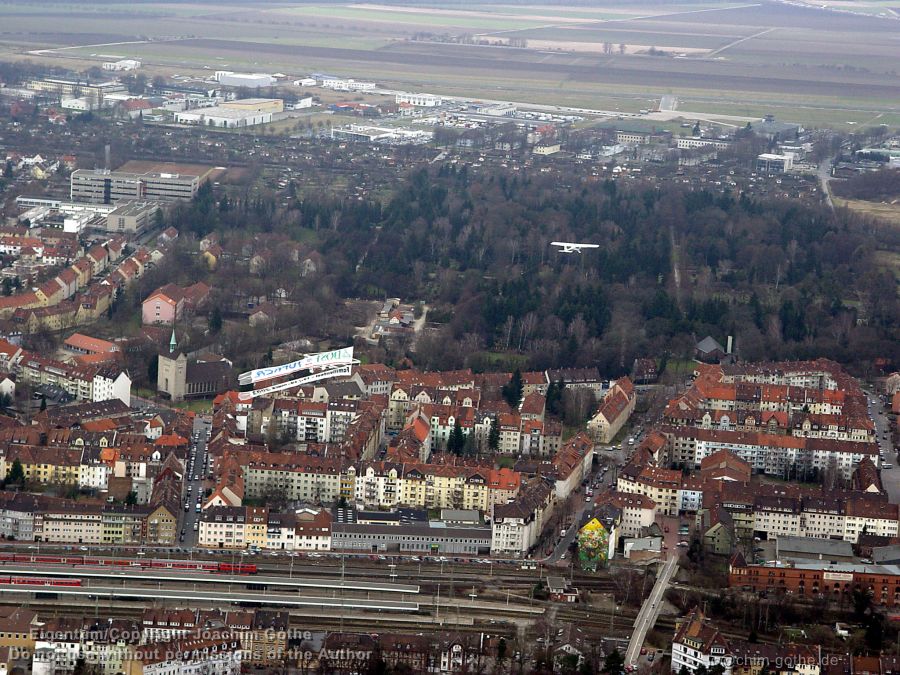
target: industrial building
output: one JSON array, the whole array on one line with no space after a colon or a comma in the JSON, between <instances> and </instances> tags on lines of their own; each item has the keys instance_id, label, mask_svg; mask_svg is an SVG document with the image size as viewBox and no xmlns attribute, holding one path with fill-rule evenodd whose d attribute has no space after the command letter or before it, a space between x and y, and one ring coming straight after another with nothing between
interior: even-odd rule
<instances>
[{"instance_id":1,"label":"industrial building","mask_svg":"<svg viewBox=\"0 0 900 675\"><path fill-rule=\"evenodd\" d=\"M406 103L418 107L437 107L441 106L443 102L440 96L424 93L408 93L404 92L396 94L395 101L397 104Z\"/></svg>"},{"instance_id":2,"label":"industrial building","mask_svg":"<svg viewBox=\"0 0 900 675\"><path fill-rule=\"evenodd\" d=\"M764 153L757 156L756 169L759 173L772 174L776 174L785 173L791 170L793 166L793 155L783 155L768 153Z\"/></svg>"},{"instance_id":3,"label":"industrial building","mask_svg":"<svg viewBox=\"0 0 900 675\"><path fill-rule=\"evenodd\" d=\"M237 99L225 102L219 104L219 109L223 109L262 113L264 112L275 113L283 112L284 108L283 100L279 99L265 98L246 98L242 99Z\"/></svg>"},{"instance_id":4,"label":"industrial building","mask_svg":"<svg viewBox=\"0 0 900 675\"><path fill-rule=\"evenodd\" d=\"M332 550L359 551L370 553L383 553L396 552L425 555L443 554L476 556L490 554L492 537L490 526L449 526L442 521L419 522L387 524L359 523L332 523Z\"/></svg>"},{"instance_id":5,"label":"industrial building","mask_svg":"<svg viewBox=\"0 0 900 675\"><path fill-rule=\"evenodd\" d=\"M373 91L376 87L376 83L372 82L362 82L351 79L326 78L321 80L321 87L338 91Z\"/></svg>"},{"instance_id":6,"label":"industrial building","mask_svg":"<svg viewBox=\"0 0 900 675\"><path fill-rule=\"evenodd\" d=\"M119 171L78 169L71 174L70 185L70 198L74 201L108 204L124 199L139 200L154 199L163 201L190 200L195 196L202 180L200 175L149 171L144 173L117 170Z\"/></svg>"},{"instance_id":7,"label":"industrial building","mask_svg":"<svg viewBox=\"0 0 900 675\"><path fill-rule=\"evenodd\" d=\"M211 108L205 108L178 112L174 113L174 121L179 124L184 124L225 128L241 128L265 124L272 121L272 112L257 112L250 110L232 109L218 106Z\"/></svg>"},{"instance_id":8,"label":"industrial building","mask_svg":"<svg viewBox=\"0 0 900 675\"><path fill-rule=\"evenodd\" d=\"M433 132L421 130L413 130L396 127L379 127L353 124L343 128L332 128L331 137L335 140L344 140L356 142L389 143L427 143L433 136Z\"/></svg>"},{"instance_id":9,"label":"industrial building","mask_svg":"<svg viewBox=\"0 0 900 675\"><path fill-rule=\"evenodd\" d=\"M272 75L256 73L239 73L228 71L216 71L215 76L215 80L220 84L224 86L256 88L261 87L268 87L274 85L276 80Z\"/></svg>"},{"instance_id":10,"label":"industrial building","mask_svg":"<svg viewBox=\"0 0 900 675\"><path fill-rule=\"evenodd\" d=\"M107 62L103 63L102 67L104 70L115 71L128 71L140 68L142 62L132 59L125 59L113 62Z\"/></svg>"}]
</instances>

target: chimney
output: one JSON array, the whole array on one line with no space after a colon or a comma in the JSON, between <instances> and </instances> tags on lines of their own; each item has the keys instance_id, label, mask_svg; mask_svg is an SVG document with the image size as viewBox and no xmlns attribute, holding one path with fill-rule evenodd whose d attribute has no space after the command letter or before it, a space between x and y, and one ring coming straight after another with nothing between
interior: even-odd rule
<instances>
[{"instance_id":1,"label":"chimney","mask_svg":"<svg viewBox=\"0 0 900 675\"><path fill-rule=\"evenodd\" d=\"M732 353L733 341L733 336L729 335L727 338L727 341L726 354L730 354Z\"/></svg>"}]
</instances>

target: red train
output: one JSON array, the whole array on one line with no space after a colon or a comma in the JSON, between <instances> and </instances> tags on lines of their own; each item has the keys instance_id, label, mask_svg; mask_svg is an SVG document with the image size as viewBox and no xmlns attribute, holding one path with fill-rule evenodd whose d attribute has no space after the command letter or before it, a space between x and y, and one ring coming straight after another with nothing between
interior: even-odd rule
<instances>
[{"instance_id":1,"label":"red train","mask_svg":"<svg viewBox=\"0 0 900 675\"><path fill-rule=\"evenodd\" d=\"M29 577L16 577L0 576L0 585L16 585L39 586L43 587L47 586L64 587L78 587L82 586L82 579L51 578Z\"/></svg>"},{"instance_id":2,"label":"red train","mask_svg":"<svg viewBox=\"0 0 900 675\"><path fill-rule=\"evenodd\" d=\"M199 560L182 560L131 558L115 558L79 555L43 555L8 553L0 553L0 563L30 563L119 568L126 567L142 569L171 569L230 574L256 574L258 570L256 564L234 563Z\"/></svg>"}]
</instances>

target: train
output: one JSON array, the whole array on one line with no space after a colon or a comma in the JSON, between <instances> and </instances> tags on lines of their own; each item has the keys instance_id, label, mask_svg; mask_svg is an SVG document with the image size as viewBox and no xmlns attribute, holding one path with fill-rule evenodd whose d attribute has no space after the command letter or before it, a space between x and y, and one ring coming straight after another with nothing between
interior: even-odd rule
<instances>
[{"instance_id":1,"label":"train","mask_svg":"<svg viewBox=\"0 0 900 675\"><path fill-rule=\"evenodd\" d=\"M117 558L77 555L54 555L34 554L0 553L0 563L27 563L81 566L150 569L167 569L208 572L212 573L249 575L258 573L257 564L223 562L200 560L151 559L143 558Z\"/></svg>"},{"instance_id":2,"label":"train","mask_svg":"<svg viewBox=\"0 0 900 675\"><path fill-rule=\"evenodd\" d=\"M78 587L82 586L82 579L51 578L29 577L20 577L0 576L0 586L7 585L20 585L45 587L49 586L56 587Z\"/></svg>"}]
</instances>

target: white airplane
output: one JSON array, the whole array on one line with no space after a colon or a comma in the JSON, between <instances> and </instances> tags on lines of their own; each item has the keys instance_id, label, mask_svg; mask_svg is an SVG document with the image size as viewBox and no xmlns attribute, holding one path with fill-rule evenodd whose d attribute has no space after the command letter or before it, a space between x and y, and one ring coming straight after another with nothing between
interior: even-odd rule
<instances>
[{"instance_id":1,"label":"white airplane","mask_svg":"<svg viewBox=\"0 0 900 675\"><path fill-rule=\"evenodd\" d=\"M550 245L560 247L560 253L581 253L583 249L588 249L599 248L599 244L562 242L552 242Z\"/></svg>"}]
</instances>

